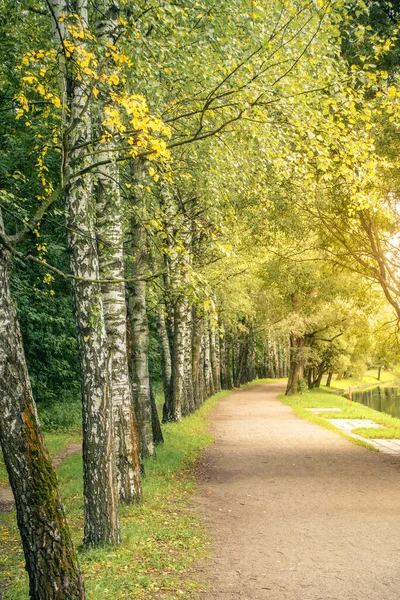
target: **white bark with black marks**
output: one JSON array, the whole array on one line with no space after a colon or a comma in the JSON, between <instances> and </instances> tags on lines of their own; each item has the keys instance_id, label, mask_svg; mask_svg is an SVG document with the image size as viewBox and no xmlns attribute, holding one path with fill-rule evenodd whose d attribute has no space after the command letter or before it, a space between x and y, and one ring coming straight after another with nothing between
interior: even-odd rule
<instances>
[{"instance_id":1,"label":"white bark with black marks","mask_svg":"<svg viewBox=\"0 0 400 600\"><path fill-rule=\"evenodd\" d=\"M16 311L11 298L9 283L9 252L0 246L0 438L4 459L15 500L18 524L28 573L31 600L84 600L85 594L77 557L66 520L59 493L56 474L48 454L40 427L33 398ZM3 231L1 212L0 213L0 231Z\"/></svg>"},{"instance_id":2,"label":"white bark with black marks","mask_svg":"<svg viewBox=\"0 0 400 600\"><path fill-rule=\"evenodd\" d=\"M111 350L112 392L118 487L120 501L125 504L137 503L142 499L139 446L133 421L132 395L127 348L127 317L125 284L121 281L124 277L123 228L122 223L123 208L119 180L119 174L115 158L115 149L108 141L99 146L98 158L99 162L110 160L107 164L101 165L96 171L96 180L95 184L97 219L98 247L101 279L118 280L113 282L102 283L103 305L107 335ZM117 8L115 4L106 1L97 6L100 15L97 27L98 33L107 42L114 44L118 31ZM101 114L96 119L99 137L101 133Z\"/></svg>"},{"instance_id":3,"label":"white bark with black marks","mask_svg":"<svg viewBox=\"0 0 400 600\"><path fill-rule=\"evenodd\" d=\"M149 344L149 333L146 306L146 282L145 278L149 265L147 249L147 234L142 219L142 199L136 195L132 195L132 205L136 205L136 211L130 220L130 235L132 256L128 265L129 275L136 279L128 284L128 313L130 324L132 342L131 359L132 390L140 437L140 444L142 457L154 455L155 451L153 433L149 370L148 362ZM132 166L132 175L135 183L139 183L143 176L142 167L139 163Z\"/></svg>"},{"instance_id":4,"label":"white bark with black marks","mask_svg":"<svg viewBox=\"0 0 400 600\"><path fill-rule=\"evenodd\" d=\"M101 290L100 284L91 283L87 280L100 280L100 271L95 226L95 201L90 170L91 162L85 144L92 136L92 124L85 82L69 74L70 80L68 88L68 153L65 158L67 178L87 168L88 173L71 179L66 189L68 248L70 255L71 272L75 277L73 287L80 356L82 389L83 419L84 510L85 514L84 539L86 547L120 542L116 469L112 401L111 354L107 339ZM82 0L79 5L79 16L87 24L87 2ZM51 0L56 14L60 15L65 8L63 0ZM58 33L58 22L54 29ZM56 40L60 41L56 32Z\"/></svg>"},{"instance_id":5,"label":"white bark with black marks","mask_svg":"<svg viewBox=\"0 0 400 600\"><path fill-rule=\"evenodd\" d=\"M184 390L184 382L185 348L186 326L185 314L186 310L185 296L181 295L175 300L174 309L174 331L172 357L171 404L167 409L166 420L175 422L181 420L182 416L182 406Z\"/></svg>"},{"instance_id":6,"label":"white bark with black marks","mask_svg":"<svg viewBox=\"0 0 400 600\"><path fill-rule=\"evenodd\" d=\"M210 333L209 328L207 323L204 330L203 340L204 354L204 376L206 395L208 398L214 394L214 386L212 370L211 358L210 337Z\"/></svg>"},{"instance_id":7,"label":"white bark with black marks","mask_svg":"<svg viewBox=\"0 0 400 600\"><path fill-rule=\"evenodd\" d=\"M192 364L191 371L192 371L193 393L194 406L196 409L200 407L204 399L203 367L202 352L203 319L198 313L197 309L193 306L192 311L192 337L191 342L192 346L191 351Z\"/></svg>"}]
</instances>

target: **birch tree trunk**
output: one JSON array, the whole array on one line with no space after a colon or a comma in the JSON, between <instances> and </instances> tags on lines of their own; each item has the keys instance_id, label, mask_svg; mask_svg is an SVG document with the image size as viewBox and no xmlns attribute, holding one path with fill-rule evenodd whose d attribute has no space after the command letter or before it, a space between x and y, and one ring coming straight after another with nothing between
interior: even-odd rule
<instances>
[{"instance_id":1,"label":"birch tree trunk","mask_svg":"<svg viewBox=\"0 0 400 600\"><path fill-rule=\"evenodd\" d=\"M120 542L118 507L118 493L116 473L116 457L114 439L112 402L111 354L108 346L100 284L92 282L100 279L100 272L95 229L95 203L90 172L91 160L85 145L92 137L92 127L86 88L82 79L70 77L69 86L61 84L61 93L68 91L69 123L74 125L68 128L68 153L66 157L66 175L71 178L66 188L68 245L72 273L75 277L73 287L80 356L83 412L83 455L85 530L84 540L86 547ZM50 0L56 22L54 28L56 41L60 42L60 24L59 17L67 18L65 1L61 0ZM79 0L79 15L84 23L88 23L87 0ZM88 172L75 178L74 173L87 168Z\"/></svg>"},{"instance_id":2,"label":"birch tree trunk","mask_svg":"<svg viewBox=\"0 0 400 600\"><path fill-rule=\"evenodd\" d=\"M285 341L284 346L284 372L283 376L286 377L288 376L288 369L289 355L289 351L287 341Z\"/></svg>"},{"instance_id":3,"label":"birch tree trunk","mask_svg":"<svg viewBox=\"0 0 400 600\"><path fill-rule=\"evenodd\" d=\"M267 368L268 362L268 354L267 350L268 348L267 339L263 337L263 347L262 368L262 378L267 378L268 376L268 366Z\"/></svg>"},{"instance_id":4,"label":"birch tree trunk","mask_svg":"<svg viewBox=\"0 0 400 600\"><path fill-rule=\"evenodd\" d=\"M256 377L256 369L257 341L253 326L250 328L249 339L248 365L247 380L248 382L253 381Z\"/></svg>"},{"instance_id":5,"label":"birch tree trunk","mask_svg":"<svg viewBox=\"0 0 400 600\"><path fill-rule=\"evenodd\" d=\"M181 295L175 300L174 313L174 332L172 356L171 403L166 412L167 421L177 422L181 420L182 416L182 404L184 389L184 373L185 351L185 298Z\"/></svg>"},{"instance_id":6,"label":"birch tree trunk","mask_svg":"<svg viewBox=\"0 0 400 600\"><path fill-rule=\"evenodd\" d=\"M193 334L194 328L192 308L186 299L185 306L185 343L184 354L185 352L184 361L184 387L185 401L187 412L187 414L191 414L195 409L193 378L193 370L192 372L193 362L192 354L193 348Z\"/></svg>"},{"instance_id":7,"label":"birch tree trunk","mask_svg":"<svg viewBox=\"0 0 400 600\"><path fill-rule=\"evenodd\" d=\"M192 341L191 339L192 348L191 356L192 362L192 376L193 386L194 406L197 410L201 405L203 400L203 383L200 374L202 370L201 359L202 335L203 321L195 307L192 307Z\"/></svg>"},{"instance_id":8,"label":"birch tree trunk","mask_svg":"<svg viewBox=\"0 0 400 600\"><path fill-rule=\"evenodd\" d=\"M132 406L132 395L127 348L127 317L125 284L121 282L109 282L101 284L106 330L111 351L112 393L118 487L120 501L127 505L142 500L139 448L133 421ZM109 160L108 164L101 165L96 172L96 196L98 247L101 279L121 280L124 276L123 232L122 221L122 204L119 181L119 174L115 159L115 149L111 147L109 142L105 142L98 153L99 162ZM97 6L101 15L97 27L98 34L108 43L114 44L118 33L118 11L116 5L104 1L101 6ZM95 119L100 123L101 117Z\"/></svg>"},{"instance_id":9,"label":"birch tree trunk","mask_svg":"<svg viewBox=\"0 0 400 600\"><path fill-rule=\"evenodd\" d=\"M273 358L275 369L274 368L275 373L275 377L278 378L280 377L279 360L277 349L277 343L275 337L272 342L272 346Z\"/></svg>"},{"instance_id":10,"label":"birch tree trunk","mask_svg":"<svg viewBox=\"0 0 400 600\"><path fill-rule=\"evenodd\" d=\"M102 283L103 301L106 329L111 350L112 392L118 487L120 500L126 504L139 502L142 497L140 470L140 460L137 450L139 445L135 437L132 409L132 394L128 361L127 347L125 283ZM124 279L123 236L121 217L121 204L117 170L113 164L101 166L98 173L96 190L97 194L97 221L100 240L99 245L100 274L102 279Z\"/></svg>"},{"instance_id":11,"label":"birch tree trunk","mask_svg":"<svg viewBox=\"0 0 400 600\"><path fill-rule=\"evenodd\" d=\"M63 600L67 598L74 600L84 600L85 594L76 553L72 541L59 494L56 473L48 455L40 428L31 389L17 316L10 294L8 274L9 266L9 252L0 246L0 438L4 459L15 500L18 524L28 573L31 600ZM3 231L1 212L0 213L0 231Z\"/></svg>"},{"instance_id":12,"label":"birch tree trunk","mask_svg":"<svg viewBox=\"0 0 400 600\"><path fill-rule=\"evenodd\" d=\"M210 355L212 375L213 387L213 393L219 392L220 388L220 367L219 358L218 335L215 327L211 325L210 328Z\"/></svg>"},{"instance_id":13,"label":"birch tree trunk","mask_svg":"<svg viewBox=\"0 0 400 600\"><path fill-rule=\"evenodd\" d=\"M236 387L236 383L237 377L236 372L237 368L236 359L236 340L233 334L232 333L231 344L231 357L232 375L232 379L233 387Z\"/></svg>"},{"instance_id":14,"label":"birch tree trunk","mask_svg":"<svg viewBox=\"0 0 400 600\"><path fill-rule=\"evenodd\" d=\"M164 441L162 430L158 414L157 405L152 386L150 380L150 394L152 417L152 430L154 443L156 446L162 444Z\"/></svg>"},{"instance_id":15,"label":"birch tree trunk","mask_svg":"<svg viewBox=\"0 0 400 600\"><path fill-rule=\"evenodd\" d=\"M268 360L269 372L268 376L271 378L275 378L276 376L276 366L274 362L273 341L269 336L268 341Z\"/></svg>"},{"instance_id":16,"label":"birch tree trunk","mask_svg":"<svg viewBox=\"0 0 400 600\"><path fill-rule=\"evenodd\" d=\"M130 231L133 259L128 273L138 279L128 285L128 311L132 340L132 354L131 358L132 364L132 384L134 403L139 427L142 457L153 456L155 452L153 436L152 413L150 391L150 382L148 364L149 338L148 324L146 306L146 282L144 278L148 264L147 255L147 248L146 231L139 217L135 214L130 221Z\"/></svg>"},{"instance_id":17,"label":"birch tree trunk","mask_svg":"<svg viewBox=\"0 0 400 600\"><path fill-rule=\"evenodd\" d=\"M171 352L169 339L165 319L165 311L161 302L159 301L156 314L157 328L160 350L163 384L164 397L163 416L163 421L167 421L168 408L171 404L172 400L171 401L172 389L171 391L172 379Z\"/></svg>"},{"instance_id":18,"label":"birch tree trunk","mask_svg":"<svg viewBox=\"0 0 400 600\"><path fill-rule=\"evenodd\" d=\"M205 386L207 397L211 397L214 393L214 389L212 371L211 359L210 338L210 333L207 325L204 332L204 372Z\"/></svg>"},{"instance_id":19,"label":"birch tree trunk","mask_svg":"<svg viewBox=\"0 0 400 600\"><path fill-rule=\"evenodd\" d=\"M227 372L227 389L232 389L233 387L233 382L231 366L232 361L233 345L233 338L231 334L228 335L226 342L226 362L227 368L226 366Z\"/></svg>"},{"instance_id":20,"label":"birch tree trunk","mask_svg":"<svg viewBox=\"0 0 400 600\"><path fill-rule=\"evenodd\" d=\"M220 362L221 384L221 388L225 390L229 389L228 378L229 361L228 358L228 342L226 338L226 334L220 336L219 346L220 350Z\"/></svg>"}]
</instances>

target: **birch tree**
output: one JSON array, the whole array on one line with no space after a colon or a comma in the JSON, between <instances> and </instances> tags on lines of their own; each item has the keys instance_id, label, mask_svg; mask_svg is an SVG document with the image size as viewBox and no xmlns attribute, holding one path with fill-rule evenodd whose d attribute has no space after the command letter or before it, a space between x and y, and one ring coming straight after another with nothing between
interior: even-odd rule
<instances>
[{"instance_id":1,"label":"birch tree","mask_svg":"<svg viewBox=\"0 0 400 600\"><path fill-rule=\"evenodd\" d=\"M105 323L111 353L112 395L118 485L120 501L125 504L140 502L142 495L140 469L139 443L134 425L132 406L132 395L127 348L127 318L123 242L124 238L123 225L123 207L115 143L107 137L99 146L97 155L100 163L95 175L95 185L97 220L96 224L97 230L100 273L100 277L108 282L101 285ZM118 22L119 9L116 3L106 2L96 3L97 23L97 35L104 45L114 46L120 34ZM101 138L103 106L94 111L96 137ZM105 105L108 99L103 99ZM111 63L108 70L112 70Z\"/></svg>"},{"instance_id":2,"label":"birch tree","mask_svg":"<svg viewBox=\"0 0 400 600\"><path fill-rule=\"evenodd\" d=\"M30 599L34 600L71 598L71 600L84 600L85 593L77 557L59 494L57 477L47 451L40 427L32 394L16 312L10 295L9 276L10 252L2 245L0 251L0 388L0 437L3 454L16 505L18 523L29 579ZM0 210L0 234L4 233L2 215Z\"/></svg>"},{"instance_id":3,"label":"birch tree","mask_svg":"<svg viewBox=\"0 0 400 600\"><path fill-rule=\"evenodd\" d=\"M83 424L83 446L85 517L85 545L92 546L107 543L118 543L120 539L112 399L112 357L108 343L100 283L93 283L100 280L100 268L96 235L95 212L95 199L91 174L91 158L86 149L86 142L92 138L92 125L86 83L82 75L73 77L72 63L64 50L69 34L67 23L70 9L75 8L79 17L78 27L82 30L83 42L79 36L73 39L80 52L85 52L85 28L88 23L88 8L85 0L79 1L76 7L69 6L62 0L48 0L52 15L55 40L60 46L60 66L62 74L60 92L69 110L66 114L67 148L65 159L65 176L69 182L66 187L67 225L71 270L74 277L73 287L80 354L82 386Z\"/></svg>"}]
</instances>

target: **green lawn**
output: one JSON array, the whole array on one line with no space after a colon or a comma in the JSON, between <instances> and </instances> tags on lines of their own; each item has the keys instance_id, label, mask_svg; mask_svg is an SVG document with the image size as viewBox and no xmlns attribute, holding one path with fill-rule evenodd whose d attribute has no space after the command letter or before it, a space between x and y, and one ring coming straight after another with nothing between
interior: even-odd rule
<instances>
[{"instance_id":1,"label":"green lawn","mask_svg":"<svg viewBox=\"0 0 400 600\"><path fill-rule=\"evenodd\" d=\"M240 387L244 389L244 388L258 385L262 384L277 383L283 383L287 381L287 378L278 378L274 379L270 378L265 378L263 379L256 379L249 383L245 384L244 384Z\"/></svg>"},{"instance_id":2,"label":"green lawn","mask_svg":"<svg viewBox=\"0 0 400 600\"><path fill-rule=\"evenodd\" d=\"M81 440L81 436L75 429L71 432L53 432L45 433L45 437L48 450L51 457L53 457L57 454L65 450L66 446L71 442L78 442ZM1 450L0 448L0 486L8 485L8 478Z\"/></svg>"},{"instance_id":3,"label":"green lawn","mask_svg":"<svg viewBox=\"0 0 400 600\"><path fill-rule=\"evenodd\" d=\"M174 600L188 597L197 584L186 575L194 560L204 555L207 544L205 531L196 513L189 508L190 499L195 490L194 466L202 449L211 443L212 439L208 432L208 414L218 401L230 392L220 392L204 404L201 409L180 423L164 425L165 444L157 449L157 457L145 461L146 476L143 483L145 502L139 506L121 508L122 542L121 546L87 551L82 549L83 508L82 489L82 455L75 455L65 460L58 470L62 495L68 518L79 553L87 591L87 600L148 600L153 599ZM5 600L25 600L28 596L27 581L14 512L0 514L0 569ZM52 453L60 451L70 439L67 434L48 434L47 439Z\"/></svg>"},{"instance_id":4,"label":"green lawn","mask_svg":"<svg viewBox=\"0 0 400 600\"><path fill-rule=\"evenodd\" d=\"M357 428L353 430L353 433L369 439L400 439L400 419L399 422L399 427L389 427L384 429L380 428Z\"/></svg>"},{"instance_id":5,"label":"green lawn","mask_svg":"<svg viewBox=\"0 0 400 600\"><path fill-rule=\"evenodd\" d=\"M321 388L312 390L302 394L291 396L280 395L280 399L286 404L292 407L295 413L304 418L324 427L335 431L344 437L359 445L370 447L366 442L359 441L352 438L341 432L330 423L326 419L338 419L342 418L351 419L368 419L382 425L387 429L360 428L352 431L366 438L400 438L400 419L395 418L387 414L376 411L361 404L350 400L336 393L328 388ZM316 415L308 410L308 408L339 408L342 412L326 412Z\"/></svg>"},{"instance_id":6,"label":"green lawn","mask_svg":"<svg viewBox=\"0 0 400 600\"><path fill-rule=\"evenodd\" d=\"M395 377L392 371L381 371L381 377L379 382L378 377L378 369L369 371L359 378L350 378L337 380L335 375L333 376L330 387L333 389L342 390L346 390L350 387L355 387L368 385L373 386L381 385L393 381ZM324 384L326 381L326 376L323 379ZM326 388L323 384L321 388Z\"/></svg>"}]
</instances>

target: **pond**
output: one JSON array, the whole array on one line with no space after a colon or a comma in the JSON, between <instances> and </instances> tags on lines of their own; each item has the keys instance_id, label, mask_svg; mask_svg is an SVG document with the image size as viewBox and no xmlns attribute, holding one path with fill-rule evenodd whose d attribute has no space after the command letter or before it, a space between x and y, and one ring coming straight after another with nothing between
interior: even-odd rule
<instances>
[{"instance_id":1,"label":"pond","mask_svg":"<svg viewBox=\"0 0 400 600\"><path fill-rule=\"evenodd\" d=\"M368 407L378 411L386 413L395 417L400 418L400 387L388 387L381 386L364 391L361 390L352 392L352 400L363 404Z\"/></svg>"}]
</instances>

